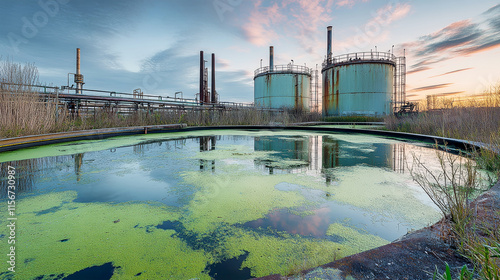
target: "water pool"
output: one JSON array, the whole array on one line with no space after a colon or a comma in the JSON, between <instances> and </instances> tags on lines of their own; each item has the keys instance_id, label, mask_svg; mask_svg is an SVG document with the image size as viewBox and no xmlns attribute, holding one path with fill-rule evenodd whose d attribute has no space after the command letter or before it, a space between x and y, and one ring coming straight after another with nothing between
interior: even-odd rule
<instances>
[{"instance_id":1,"label":"water pool","mask_svg":"<svg viewBox=\"0 0 500 280\"><path fill-rule=\"evenodd\" d=\"M413 155L425 158L431 170L440 168L435 151L427 145L365 135L276 131L246 131L237 130L143 135L50 145L0 154L2 177L2 203L7 209L5 172L9 165L16 168L17 191L16 204L16 279L184 279L244 279L278 273L285 274L330 262L336 259L384 245L415 229L419 229L434 223L441 217L438 210L411 178L407 166L411 164ZM0 232L1 252L8 252L7 211L0 211L2 226ZM9 279L13 274L4 268L0 275Z\"/></svg>"}]
</instances>

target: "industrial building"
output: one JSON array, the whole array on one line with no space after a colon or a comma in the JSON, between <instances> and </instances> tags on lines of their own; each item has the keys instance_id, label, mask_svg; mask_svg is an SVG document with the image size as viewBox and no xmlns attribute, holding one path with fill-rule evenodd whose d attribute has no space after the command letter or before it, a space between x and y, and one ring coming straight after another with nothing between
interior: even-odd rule
<instances>
[{"instance_id":1,"label":"industrial building","mask_svg":"<svg viewBox=\"0 0 500 280\"><path fill-rule=\"evenodd\" d=\"M287 109L310 112L310 105L312 85L312 78L313 70L305 66L298 65L294 65L293 62L286 65L274 65L274 47L270 46L270 65L255 70L254 81L254 100L255 106L260 108L283 109Z\"/></svg>"},{"instance_id":2,"label":"industrial building","mask_svg":"<svg viewBox=\"0 0 500 280\"><path fill-rule=\"evenodd\" d=\"M345 54L333 57L332 48L332 27L328 26L327 56L322 68L322 100L323 116L374 116L379 117L398 112L405 103L405 86L406 74L405 57L396 57L392 52L362 52Z\"/></svg>"}]
</instances>

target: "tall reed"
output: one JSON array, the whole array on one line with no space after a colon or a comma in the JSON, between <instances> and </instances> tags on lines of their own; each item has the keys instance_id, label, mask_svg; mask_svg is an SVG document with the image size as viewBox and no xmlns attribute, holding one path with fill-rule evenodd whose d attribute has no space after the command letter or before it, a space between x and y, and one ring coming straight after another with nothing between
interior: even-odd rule
<instances>
[{"instance_id":1,"label":"tall reed","mask_svg":"<svg viewBox=\"0 0 500 280\"><path fill-rule=\"evenodd\" d=\"M386 128L390 130L462 139L472 142L483 142L483 148L470 155L475 161L475 165L468 159L463 164L441 154L440 159L442 170L441 174L432 174L425 168L425 163L416 158L416 164L421 167L422 172L412 173L414 178L443 212L452 229L451 238L463 254L470 258L475 265L477 273L484 279L498 280L500 276L500 211L494 207L488 215L484 210L479 214L476 205L471 205L469 199L475 185L477 174L476 167L491 171L494 175L494 182L500 178L500 84L491 87L480 99L458 100L442 98L424 102L422 108L430 109L419 114L399 118L392 116L386 118Z\"/></svg>"},{"instance_id":2,"label":"tall reed","mask_svg":"<svg viewBox=\"0 0 500 280\"><path fill-rule=\"evenodd\" d=\"M55 116L57 108L55 102L46 102L28 85L38 84L39 80L38 69L32 64L21 65L8 60L0 61L0 79L3 83L0 89L0 134L5 137L32 134L37 134L54 131L57 124Z\"/></svg>"}]
</instances>

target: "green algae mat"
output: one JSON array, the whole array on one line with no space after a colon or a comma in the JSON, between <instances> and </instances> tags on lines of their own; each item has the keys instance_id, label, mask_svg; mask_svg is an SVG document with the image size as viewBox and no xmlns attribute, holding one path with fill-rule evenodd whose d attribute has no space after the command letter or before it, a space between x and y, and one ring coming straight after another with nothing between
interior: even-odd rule
<instances>
[{"instance_id":1,"label":"green algae mat","mask_svg":"<svg viewBox=\"0 0 500 280\"><path fill-rule=\"evenodd\" d=\"M424 157L431 169L440 167L434 150L420 144L363 135L267 131L200 131L202 132L158 134L74 142L20 150L0 154L1 175L0 252L3 257L0 279L246 279L278 273L285 275L316 266L389 243L410 231L435 223L441 215L420 188L413 182L408 170L412 156ZM7 197L10 185L15 185L15 198ZM9 167L15 170L14 182L9 180ZM9 200L16 204L8 212ZM15 228L9 227L14 220Z\"/></svg>"}]
</instances>

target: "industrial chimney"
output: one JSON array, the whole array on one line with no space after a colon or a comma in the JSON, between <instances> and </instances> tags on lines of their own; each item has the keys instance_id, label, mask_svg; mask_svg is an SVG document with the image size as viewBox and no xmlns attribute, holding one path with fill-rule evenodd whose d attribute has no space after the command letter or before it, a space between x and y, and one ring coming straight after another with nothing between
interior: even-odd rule
<instances>
[{"instance_id":1,"label":"industrial chimney","mask_svg":"<svg viewBox=\"0 0 500 280\"><path fill-rule=\"evenodd\" d=\"M205 101L205 97L204 88L205 88L204 83L204 73L205 69L204 56L204 52L202 51L200 51L200 70L199 91L200 103L202 103L202 105Z\"/></svg>"},{"instance_id":2,"label":"industrial chimney","mask_svg":"<svg viewBox=\"0 0 500 280\"><path fill-rule=\"evenodd\" d=\"M211 84L212 82L211 93L211 103L217 103L216 96L215 78L215 53L212 53L212 77Z\"/></svg>"},{"instance_id":3,"label":"industrial chimney","mask_svg":"<svg viewBox=\"0 0 500 280\"><path fill-rule=\"evenodd\" d=\"M84 84L83 79L83 75L81 74L80 63L80 48L77 48L76 65L76 73L74 79L75 84L76 82L76 94L82 94L83 84Z\"/></svg>"},{"instance_id":4,"label":"industrial chimney","mask_svg":"<svg viewBox=\"0 0 500 280\"><path fill-rule=\"evenodd\" d=\"M327 29L327 63L330 64L332 63L332 54L333 56L332 49L332 26L328 26Z\"/></svg>"},{"instance_id":5,"label":"industrial chimney","mask_svg":"<svg viewBox=\"0 0 500 280\"><path fill-rule=\"evenodd\" d=\"M272 72L274 68L274 47L272 46L270 46L270 67L269 71Z\"/></svg>"}]
</instances>

